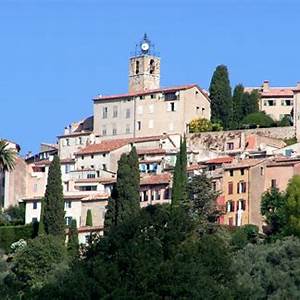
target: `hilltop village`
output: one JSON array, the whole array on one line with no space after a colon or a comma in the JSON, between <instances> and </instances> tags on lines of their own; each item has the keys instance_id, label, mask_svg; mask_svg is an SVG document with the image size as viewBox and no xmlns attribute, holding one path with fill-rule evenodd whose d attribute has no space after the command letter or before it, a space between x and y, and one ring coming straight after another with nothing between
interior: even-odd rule
<instances>
[{"instance_id":1,"label":"hilltop village","mask_svg":"<svg viewBox=\"0 0 300 300\"><path fill-rule=\"evenodd\" d=\"M55 155L60 157L65 207L65 223L69 226L74 218L77 223L80 243L86 243L91 233L103 233L104 219L107 203L117 179L118 161L123 153L129 153L132 147L136 148L139 160L140 180L140 206L171 202L173 174L181 139L185 136L187 141L187 173L189 178L205 172L211 180L213 190L218 192L217 205L224 212L217 221L221 224L236 226L255 224L262 231L264 224L264 218L261 214L260 205L263 193L273 187L277 187L280 191L284 191L293 175L300 174L300 144L296 142L300 137L300 84L290 87L273 87L266 79L260 87L246 87L245 91L250 93L254 91L259 95L257 104L259 109L277 122L285 118L291 119L291 126L211 131L192 131L190 125L195 120L210 120L212 116L212 102L209 92L194 83L169 87L160 87L160 59L156 54L149 39L145 35L136 54L129 59L129 88L127 93L111 95L96 95L93 100L93 115L72 123L58 134L56 144L42 143L38 154L29 154L25 157L17 156L14 170L0 172L0 190L1 208L6 209L24 202L25 206L25 223L33 223L40 220L41 210L41 201L45 193L49 167ZM19 152L20 148L17 142L7 140L9 147ZM88 213L92 215L92 224L87 224Z\"/></svg>"}]
</instances>

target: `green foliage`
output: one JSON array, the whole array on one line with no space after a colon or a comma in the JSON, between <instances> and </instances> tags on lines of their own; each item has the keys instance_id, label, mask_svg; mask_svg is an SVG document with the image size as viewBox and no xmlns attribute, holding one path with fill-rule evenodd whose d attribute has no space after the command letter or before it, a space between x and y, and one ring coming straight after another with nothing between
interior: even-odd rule
<instances>
[{"instance_id":1,"label":"green foliage","mask_svg":"<svg viewBox=\"0 0 300 300\"><path fill-rule=\"evenodd\" d=\"M271 235L276 235L280 233L285 225L286 221L284 210L284 206L286 202L286 199L284 193L282 193L276 188L272 188L272 189L264 193L262 197L261 204L261 213L265 218L266 222L268 226L264 230L266 234Z\"/></svg>"},{"instance_id":2,"label":"green foliage","mask_svg":"<svg viewBox=\"0 0 300 300\"><path fill-rule=\"evenodd\" d=\"M292 126L292 123L291 116L289 116L285 115L277 124L278 127L283 127Z\"/></svg>"},{"instance_id":3,"label":"green foliage","mask_svg":"<svg viewBox=\"0 0 300 300\"><path fill-rule=\"evenodd\" d=\"M40 219L38 229L38 235L40 236L44 234L45 234L44 217L45 201L45 200L43 197L41 200L41 208Z\"/></svg>"},{"instance_id":4,"label":"green foliage","mask_svg":"<svg viewBox=\"0 0 300 300\"><path fill-rule=\"evenodd\" d=\"M255 244L259 241L259 232L258 227L254 225L248 224L249 225L244 225L240 227L236 228L236 229L232 234L231 244L235 250L239 250L243 248L250 243Z\"/></svg>"},{"instance_id":5,"label":"green foliage","mask_svg":"<svg viewBox=\"0 0 300 300\"><path fill-rule=\"evenodd\" d=\"M275 125L274 121L271 117L267 115L263 112L254 112L256 113L252 113L243 118L242 122L243 126L250 127L260 127L264 128L267 127L271 127Z\"/></svg>"},{"instance_id":6,"label":"green foliage","mask_svg":"<svg viewBox=\"0 0 300 300\"><path fill-rule=\"evenodd\" d=\"M189 132L191 133L195 133L213 131L222 131L223 129L223 127L218 123L212 123L211 121L204 118L196 118L198 119L193 119L189 124Z\"/></svg>"},{"instance_id":7,"label":"green foliage","mask_svg":"<svg viewBox=\"0 0 300 300\"><path fill-rule=\"evenodd\" d=\"M259 97L260 99L259 93L257 90L253 90L249 93L250 92L246 92L243 94L242 111L242 116L247 116L247 115L259 112Z\"/></svg>"},{"instance_id":8,"label":"green foliage","mask_svg":"<svg viewBox=\"0 0 300 300\"><path fill-rule=\"evenodd\" d=\"M181 206L183 207L188 205L187 188L187 170L186 172L187 164L187 154L186 143L186 139L184 136L184 139L180 141L180 150L177 154L176 158L176 162L174 172L173 178L172 195L172 202L171 202L173 207L177 207Z\"/></svg>"},{"instance_id":9,"label":"green foliage","mask_svg":"<svg viewBox=\"0 0 300 300\"><path fill-rule=\"evenodd\" d=\"M49 172L44 201L44 217L43 219L46 233L56 236L60 236L63 240L65 236L64 203L63 190L61 176L61 170L59 156L55 156L49 167Z\"/></svg>"},{"instance_id":10,"label":"green foliage","mask_svg":"<svg viewBox=\"0 0 300 300\"><path fill-rule=\"evenodd\" d=\"M211 102L211 111L212 117L211 115L212 122L221 122L221 123L225 130L230 128L232 117L232 103L231 90L228 73L227 67L223 65L219 65L214 72L210 84L209 91Z\"/></svg>"},{"instance_id":11,"label":"green foliage","mask_svg":"<svg viewBox=\"0 0 300 300\"><path fill-rule=\"evenodd\" d=\"M297 143L297 139L295 135L294 137L291 138L287 138L283 140L287 145L292 145L296 143Z\"/></svg>"},{"instance_id":12,"label":"green foliage","mask_svg":"<svg viewBox=\"0 0 300 300\"><path fill-rule=\"evenodd\" d=\"M286 200L284 208L285 215L286 221L287 222L285 227L284 232L287 235L294 235L300 237L300 176L298 175L294 175L296 176L293 176L288 185L286 192Z\"/></svg>"},{"instance_id":13,"label":"green foliage","mask_svg":"<svg viewBox=\"0 0 300 300\"><path fill-rule=\"evenodd\" d=\"M178 209L174 211L169 205L162 206L156 205L141 209L139 214L112 229L107 236L103 237L91 244L85 258L73 266L64 278L60 278L57 283L46 286L39 295L40 299L230 299L234 279L231 270L232 263L228 248L218 236L204 235L201 239L193 234L193 224L185 211Z\"/></svg>"},{"instance_id":14,"label":"green foliage","mask_svg":"<svg viewBox=\"0 0 300 300\"><path fill-rule=\"evenodd\" d=\"M87 211L86 222L86 226L93 226L92 215L91 209L88 209Z\"/></svg>"},{"instance_id":15,"label":"green foliage","mask_svg":"<svg viewBox=\"0 0 300 300\"><path fill-rule=\"evenodd\" d=\"M26 224L28 225L10 226L4 226L0 227L0 248L6 251L6 252L10 252L11 250L10 248L11 244L21 239L23 239L27 240L33 238L36 234L36 233L32 224Z\"/></svg>"},{"instance_id":16,"label":"green foliage","mask_svg":"<svg viewBox=\"0 0 300 300\"><path fill-rule=\"evenodd\" d=\"M12 274L8 275L7 281L9 286L13 289L17 285L20 291L28 292L32 289L38 289L42 287L61 265L66 263L66 250L60 238L49 235L44 235L31 240L29 240L27 246L14 257L14 266L12 270Z\"/></svg>"},{"instance_id":17,"label":"green foliage","mask_svg":"<svg viewBox=\"0 0 300 300\"><path fill-rule=\"evenodd\" d=\"M17 225L23 225L25 222L25 203L21 203L18 205L9 207L3 212L0 211L0 226Z\"/></svg>"},{"instance_id":18,"label":"green foliage","mask_svg":"<svg viewBox=\"0 0 300 300\"><path fill-rule=\"evenodd\" d=\"M16 154L15 150L8 148L9 144L5 141L4 140L0 140L0 170L6 171L10 171L14 169L16 162Z\"/></svg>"},{"instance_id":19,"label":"green foliage","mask_svg":"<svg viewBox=\"0 0 300 300\"><path fill-rule=\"evenodd\" d=\"M299 299L300 291L300 241L296 238L287 238L287 239L273 243L257 245L249 245L237 253L234 266L237 280L233 287L235 291L235 299Z\"/></svg>"},{"instance_id":20,"label":"green foliage","mask_svg":"<svg viewBox=\"0 0 300 300\"><path fill-rule=\"evenodd\" d=\"M70 229L69 227L68 239L68 243L67 248L68 252L71 257L75 257L78 255L79 247L78 233L76 220L74 219L72 219Z\"/></svg>"},{"instance_id":21,"label":"green foliage","mask_svg":"<svg viewBox=\"0 0 300 300\"><path fill-rule=\"evenodd\" d=\"M216 206L216 199L219 194L212 189L212 184L211 179L207 177L205 173L202 173L191 178L188 184L188 190L189 198L191 202L190 209L193 217L196 217L202 223L212 223L216 222L218 216L220 216L220 212Z\"/></svg>"}]
</instances>

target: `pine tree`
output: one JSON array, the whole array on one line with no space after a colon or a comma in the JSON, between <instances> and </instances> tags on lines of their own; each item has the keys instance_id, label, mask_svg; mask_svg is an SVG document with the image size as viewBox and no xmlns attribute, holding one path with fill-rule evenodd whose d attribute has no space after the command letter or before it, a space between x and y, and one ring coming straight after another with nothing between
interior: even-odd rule
<instances>
[{"instance_id":1,"label":"pine tree","mask_svg":"<svg viewBox=\"0 0 300 300\"><path fill-rule=\"evenodd\" d=\"M88 209L87 211L86 222L86 226L93 226L93 222L92 217L91 209Z\"/></svg>"},{"instance_id":2,"label":"pine tree","mask_svg":"<svg viewBox=\"0 0 300 300\"><path fill-rule=\"evenodd\" d=\"M70 255L70 256L74 257L78 254L79 248L79 242L78 235L77 224L76 219L72 219L70 228L69 229L69 236L67 249Z\"/></svg>"},{"instance_id":3,"label":"pine tree","mask_svg":"<svg viewBox=\"0 0 300 300\"><path fill-rule=\"evenodd\" d=\"M38 229L38 236L44 235L45 234L44 219L44 212L45 200L43 197L41 200L41 208L40 219Z\"/></svg>"},{"instance_id":4,"label":"pine tree","mask_svg":"<svg viewBox=\"0 0 300 300\"><path fill-rule=\"evenodd\" d=\"M188 197L187 196L187 154L186 143L186 139L184 136L183 142L181 139L180 144L180 150L177 154L176 158L176 162L173 176L172 199L172 206L176 207L181 206L186 206L187 204Z\"/></svg>"},{"instance_id":5,"label":"pine tree","mask_svg":"<svg viewBox=\"0 0 300 300\"><path fill-rule=\"evenodd\" d=\"M231 89L230 84L227 67L224 65L218 65L212 77L209 89L210 96L211 102L211 106L212 122L221 122L224 129L229 129L231 125L232 119L232 104Z\"/></svg>"},{"instance_id":6,"label":"pine tree","mask_svg":"<svg viewBox=\"0 0 300 300\"><path fill-rule=\"evenodd\" d=\"M244 88L242 84L237 84L234 89L232 101L233 103L233 110L232 127L234 128L238 128L240 127L242 118L245 116L243 112L243 108L244 92Z\"/></svg>"},{"instance_id":7,"label":"pine tree","mask_svg":"<svg viewBox=\"0 0 300 300\"><path fill-rule=\"evenodd\" d=\"M62 188L61 172L60 161L58 157L59 156L55 156L49 167L48 179L46 188L44 206L44 219L45 233L60 237L64 240L65 234L64 207L63 186Z\"/></svg>"}]
</instances>

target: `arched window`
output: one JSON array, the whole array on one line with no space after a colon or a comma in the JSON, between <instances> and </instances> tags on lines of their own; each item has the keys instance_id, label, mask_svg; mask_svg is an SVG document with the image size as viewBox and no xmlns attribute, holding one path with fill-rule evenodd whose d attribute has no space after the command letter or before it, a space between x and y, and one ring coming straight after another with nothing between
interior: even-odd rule
<instances>
[{"instance_id":1,"label":"arched window","mask_svg":"<svg viewBox=\"0 0 300 300\"><path fill-rule=\"evenodd\" d=\"M137 74L139 74L139 61L136 61L136 65L135 72Z\"/></svg>"},{"instance_id":2,"label":"arched window","mask_svg":"<svg viewBox=\"0 0 300 300\"><path fill-rule=\"evenodd\" d=\"M150 62L150 74L153 74L155 70L155 64L154 59L151 59Z\"/></svg>"}]
</instances>

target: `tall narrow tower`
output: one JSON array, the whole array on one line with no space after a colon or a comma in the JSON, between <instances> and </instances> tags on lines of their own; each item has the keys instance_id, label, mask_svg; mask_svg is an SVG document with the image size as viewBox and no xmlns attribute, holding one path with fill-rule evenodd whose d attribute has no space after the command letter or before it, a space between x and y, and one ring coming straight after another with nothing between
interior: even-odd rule
<instances>
[{"instance_id":1,"label":"tall narrow tower","mask_svg":"<svg viewBox=\"0 0 300 300\"><path fill-rule=\"evenodd\" d=\"M140 42L138 51L134 56L130 58L129 69L129 92L141 92L160 88L160 58L154 55L153 46L145 33L143 40Z\"/></svg>"}]
</instances>

